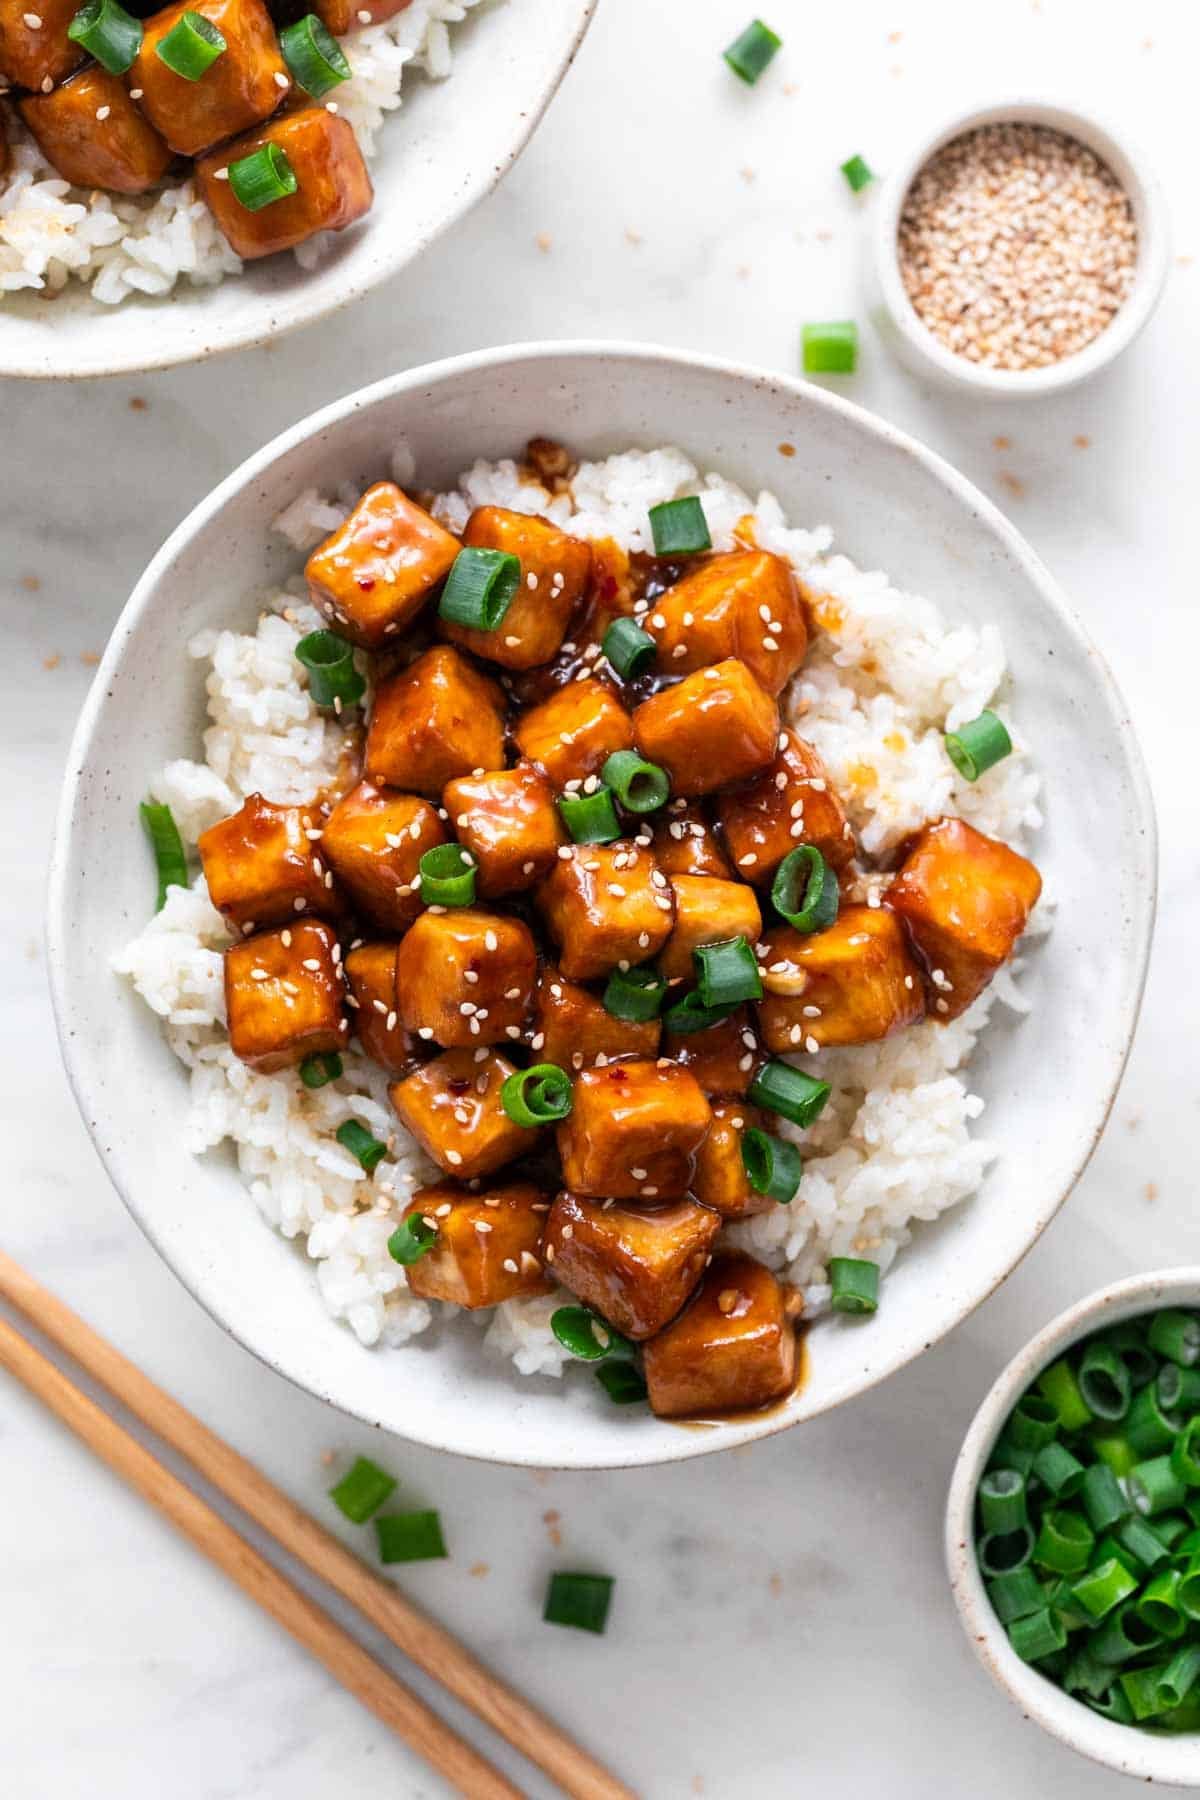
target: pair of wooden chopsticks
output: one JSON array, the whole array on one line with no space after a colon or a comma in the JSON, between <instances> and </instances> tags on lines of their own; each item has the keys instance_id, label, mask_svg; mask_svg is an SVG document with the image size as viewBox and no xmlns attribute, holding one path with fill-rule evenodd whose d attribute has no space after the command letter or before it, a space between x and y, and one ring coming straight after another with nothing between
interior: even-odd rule
<instances>
[{"instance_id":1,"label":"pair of wooden chopsticks","mask_svg":"<svg viewBox=\"0 0 1200 1800\"><path fill-rule=\"evenodd\" d=\"M353 1605L399 1649L554 1780L572 1800L637 1800L633 1793L474 1657L471 1652L374 1573L260 1472L109 1344L1 1251L0 1295L284 1548ZM13 1326L0 1316L0 1367L5 1367L307 1649L347 1688L470 1800L526 1800L520 1790L369 1654L329 1614L309 1599L216 1512L78 1388Z\"/></svg>"}]
</instances>

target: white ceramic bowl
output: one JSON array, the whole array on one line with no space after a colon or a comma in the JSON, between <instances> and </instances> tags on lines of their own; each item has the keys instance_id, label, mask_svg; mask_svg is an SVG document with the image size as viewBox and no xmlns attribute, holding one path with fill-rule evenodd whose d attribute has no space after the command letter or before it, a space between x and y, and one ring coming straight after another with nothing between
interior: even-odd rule
<instances>
[{"instance_id":1,"label":"white ceramic bowl","mask_svg":"<svg viewBox=\"0 0 1200 1800\"><path fill-rule=\"evenodd\" d=\"M1069 388L1111 363L1139 334L1160 298L1167 271L1168 233L1165 201L1156 178L1141 152L1105 123L1060 105L1026 98L1014 98L956 114L924 132L906 151L886 178L875 200L870 242L873 314L886 340L912 371L964 392L1007 399L1039 396ZM918 170L944 145L964 133L990 124L1014 122L1047 126L1082 141L1107 163L1130 197L1138 232L1138 256L1133 290L1109 327L1081 352L1045 369L999 371L975 364L945 348L920 320L904 288L897 255L897 231L905 199Z\"/></svg>"},{"instance_id":2,"label":"white ceramic bowl","mask_svg":"<svg viewBox=\"0 0 1200 1800\"><path fill-rule=\"evenodd\" d=\"M163 300L132 298L113 308L94 301L80 283L72 283L52 305L32 294L5 296L0 309L0 376L57 379L141 373L259 344L326 317L397 274L495 187L523 150L579 47L598 0L508 0L501 6L483 6L453 30L454 73L443 83L412 77L405 83L402 108L382 125L371 170L376 202L364 221L338 238L317 268L306 272L289 253L265 259L212 287L192 287L183 281Z\"/></svg>"},{"instance_id":3,"label":"white ceramic bowl","mask_svg":"<svg viewBox=\"0 0 1200 1800\"><path fill-rule=\"evenodd\" d=\"M946 1513L945 1548L953 1593L965 1632L977 1656L998 1685L1023 1713L1075 1750L1097 1762L1142 1781L1200 1788L1200 1747L1194 1734L1170 1736L1121 1725L1103 1718L1053 1684L1015 1654L986 1594L973 1547L973 1499L994 1443L1013 1405L1038 1374L1073 1344L1097 1330L1166 1305L1200 1306L1200 1266L1136 1275L1094 1292L1055 1318L1015 1356L993 1384L970 1427L953 1473Z\"/></svg>"},{"instance_id":4,"label":"white ceramic bowl","mask_svg":"<svg viewBox=\"0 0 1200 1800\"><path fill-rule=\"evenodd\" d=\"M680 1459L757 1438L845 1402L909 1361L964 1318L1009 1272L1055 1213L1085 1164L1110 1108L1135 1024L1154 914L1155 860L1153 808L1132 730L1106 668L1040 563L996 509L945 463L884 423L811 385L678 352L625 346L560 344L491 350L398 375L315 414L250 459L189 515L149 566L118 623L76 732L61 805L49 900L50 966L62 1045L81 1109L119 1191L171 1266L212 1313L263 1359L338 1407L430 1445L520 1464L618 1466ZM866 1326L834 1318L813 1331L808 1384L774 1414L693 1430L611 1406L592 1380L523 1379L481 1352L473 1338L373 1355L321 1310L311 1265L264 1226L228 1159L193 1160L180 1150L188 1086L151 1013L107 968L110 955L144 925L152 880L136 817L149 775L172 757L196 753L202 722L202 683L183 646L200 627L252 624L252 594L294 570L297 560L269 531L270 520L301 488L377 479L401 440L414 456L422 486L444 484L473 459L513 453L536 433L553 433L584 454L672 442L751 489L773 487L795 521L829 521L846 551L940 601L950 619L995 620L1007 641L1022 724L1047 775L1050 820L1037 852L1060 908L1056 930L1030 960L1031 1016L997 1023L982 1042L971 1083L989 1102L987 1131L1005 1150L978 1197L924 1231L889 1276L880 1314Z\"/></svg>"}]
</instances>

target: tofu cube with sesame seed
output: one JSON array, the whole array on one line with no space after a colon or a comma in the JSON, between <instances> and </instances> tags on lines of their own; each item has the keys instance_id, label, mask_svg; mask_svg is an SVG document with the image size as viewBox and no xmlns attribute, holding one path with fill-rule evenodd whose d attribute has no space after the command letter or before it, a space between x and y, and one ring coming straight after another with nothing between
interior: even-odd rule
<instances>
[{"instance_id":1,"label":"tofu cube with sesame seed","mask_svg":"<svg viewBox=\"0 0 1200 1800\"><path fill-rule=\"evenodd\" d=\"M515 1065L494 1050L485 1051L478 1060L474 1050L450 1049L389 1088L389 1097L403 1126L438 1165L453 1178L466 1181L485 1176L534 1148L539 1132L519 1126L506 1113L501 1100L502 1085L515 1071Z\"/></svg>"},{"instance_id":2,"label":"tofu cube with sesame seed","mask_svg":"<svg viewBox=\"0 0 1200 1800\"><path fill-rule=\"evenodd\" d=\"M379 788L365 779L339 801L325 824L320 841L321 852L357 909L374 925L399 934L407 929L422 911L418 864L425 851L446 841L447 834L434 806L420 797Z\"/></svg>"},{"instance_id":3,"label":"tofu cube with sesame seed","mask_svg":"<svg viewBox=\"0 0 1200 1800\"><path fill-rule=\"evenodd\" d=\"M662 1054L671 1058L689 1071L707 1095L741 1095L748 1090L757 1065L762 1058L750 1008L742 1006L717 1023L702 1030L680 1034L665 1031L662 1042Z\"/></svg>"},{"instance_id":4,"label":"tofu cube with sesame seed","mask_svg":"<svg viewBox=\"0 0 1200 1800\"><path fill-rule=\"evenodd\" d=\"M622 963L633 965L651 960L665 944L673 928L674 904L669 882L661 874L650 851L620 839L611 845L571 845L536 892L536 902L550 936L559 949L559 967L573 980L584 981L604 976Z\"/></svg>"},{"instance_id":5,"label":"tofu cube with sesame seed","mask_svg":"<svg viewBox=\"0 0 1200 1800\"><path fill-rule=\"evenodd\" d=\"M785 729L780 736L772 762L751 784L718 797L715 810L726 849L742 879L758 884L770 882L784 856L802 845L814 845L835 872L845 867L855 855L855 840L844 807L816 750L795 732Z\"/></svg>"},{"instance_id":6,"label":"tofu cube with sesame seed","mask_svg":"<svg viewBox=\"0 0 1200 1800\"><path fill-rule=\"evenodd\" d=\"M942 818L919 832L883 899L903 920L923 965L931 1018L944 1023L957 1017L969 1006L1013 952L1041 892L1041 878L1033 863L1001 842L954 818Z\"/></svg>"},{"instance_id":7,"label":"tofu cube with sesame seed","mask_svg":"<svg viewBox=\"0 0 1200 1800\"><path fill-rule=\"evenodd\" d=\"M400 941L396 961L396 991L400 1018L405 1028L424 1040L446 1048L482 1046L513 1041L521 1035L527 1016L537 973L537 954L532 934L521 920L471 908L426 911Z\"/></svg>"},{"instance_id":8,"label":"tofu cube with sesame seed","mask_svg":"<svg viewBox=\"0 0 1200 1800\"><path fill-rule=\"evenodd\" d=\"M633 1021L621 1019L608 1012L599 996L571 981L557 968L549 964L542 970L534 1000L534 1023L537 1060L553 1063L573 1073L595 1064L629 1058L653 1058L657 1053L662 1029L660 1020Z\"/></svg>"},{"instance_id":9,"label":"tofu cube with sesame seed","mask_svg":"<svg viewBox=\"0 0 1200 1800\"><path fill-rule=\"evenodd\" d=\"M275 805L256 793L249 796L240 809L202 834L197 845L211 900L231 925L244 930L287 923L305 914L339 918L345 909L331 870L326 867L309 832L317 832L310 812L302 807Z\"/></svg>"},{"instance_id":10,"label":"tofu cube with sesame seed","mask_svg":"<svg viewBox=\"0 0 1200 1800\"><path fill-rule=\"evenodd\" d=\"M643 756L666 769L674 793L689 798L755 777L774 757L780 728L776 703L757 682L744 663L730 659L689 675L676 685L662 690L639 705L633 714L634 739Z\"/></svg>"},{"instance_id":11,"label":"tofu cube with sesame seed","mask_svg":"<svg viewBox=\"0 0 1200 1800\"><path fill-rule=\"evenodd\" d=\"M696 948L743 936L752 947L757 941L763 925L755 892L743 882L703 876L679 875L669 878L675 907L675 926L658 959L658 969L670 981L693 981L696 973L693 954Z\"/></svg>"},{"instance_id":12,"label":"tofu cube with sesame seed","mask_svg":"<svg viewBox=\"0 0 1200 1800\"><path fill-rule=\"evenodd\" d=\"M418 1215L437 1230L437 1240L428 1251L406 1269L408 1290L423 1298L448 1302L472 1310L499 1305L506 1300L550 1293L554 1288L543 1269L542 1237L549 1206L548 1198L532 1183L510 1183L471 1192L448 1182L418 1190L403 1215Z\"/></svg>"},{"instance_id":13,"label":"tofu cube with sesame seed","mask_svg":"<svg viewBox=\"0 0 1200 1800\"><path fill-rule=\"evenodd\" d=\"M644 1368L652 1411L662 1417L683 1417L762 1407L787 1396L796 1384L798 1349L795 1324L801 1309L800 1296L757 1260L741 1252L723 1252L713 1258L688 1306L646 1347Z\"/></svg>"},{"instance_id":14,"label":"tofu cube with sesame seed","mask_svg":"<svg viewBox=\"0 0 1200 1800\"><path fill-rule=\"evenodd\" d=\"M94 63L49 92L29 94L18 103L21 115L46 159L64 179L78 186L128 194L141 194L159 184L173 160L171 151L132 101L122 80Z\"/></svg>"},{"instance_id":15,"label":"tofu cube with sesame seed","mask_svg":"<svg viewBox=\"0 0 1200 1800\"><path fill-rule=\"evenodd\" d=\"M768 1195L758 1193L749 1183L742 1157L742 1143L746 1130L764 1128L764 1114L742 1099L727 1099L714 1102L712 1123L698 1151L692 1189L695 1199L726 1218L735 1219L774 1210L778 1203Z\"/></svg>"},{"instance_id":16,"label":"tofu cube with sesame seed","mask_svg":"<svg viewBox=\"0 0 1200 1800\"><path fill-rule=\"evenodd\" d=\"M262 0L178 0L146 19L141 45L126 78L130 87L139 90L138 106L176 154L197 157L214 145L270 117L292 86L269 11ZM196 13L217 29L224 40L224 47L199 80L179 76L158 54L159 47L188 13Z\"/></svg>"},{"instance_id":17,"label":"tofu cube with sesame seed","mask_svg":"<svg viewBox=\"0 0 1200 1800\"><path fill-rule=\"evenodd\" d=\"M319 233L345 230L365 215L373 205L373 187L356 133L349 120L332 113L326 105L288 106L275 117L209 152L195 164L196 183L218 226L236 254L247 261L293 249ZM283 154L297 179L295 190L255 210L244 207L228 174L232 165L268 146Z\"/></svg>"},{"instance_id":18,"label":"tofu cube with sesame seed","mask_svg":"<svg viewBox=\"0 0 1200 1800\"><path fill-rule=\"evenodd\" d=\"M297 1065L308 1055L341 1051L349 1038L349 1026L344 1014L344 983L336 955L338 938L328 925L317 921L304 921L280 930L260 933L229 946L224 956L224 981L229 1041L234 1054L255 1070L266 1073Z\"/></svg>"},{"instance_id":19,"label":"tofu cube with sesame seed","mask_svg":"<svg viewBox=\"0 0 1200 1800\"><path fill-rule=\"evenodd\" d=\"M516 592L502 620L494 630L484 631L440 619L439 628L442 637L510 670L527 670L550 661L557 653L567 633L572 614L589 581L592 556L590 545L559 530L544 518L486 505L473 512L463 536L464 545L507 553L519 559L521 573Z\"/></svg>"},{"instance_id":20,"label":"tofu cube with sesame seed","mask_svg":"<svg viewBox=\"0 0 1200 1800\"><path fill-rule=\"evenodd\" d=\"M732 878L733 870L721 847L713 828L698 804L678 801L658 814L653 827L652 847L660 868L668 876L681 875L710 876L726 879Z\"/></svg>"},{"instance_id":21,"label":"tofu cube with sesame seed","mask_svg":"<svg viewBox=\"0 0 1200 1800\"><path fill-rule=\"evenodd\" d=\"M693 1076L683 1068L648 1060L624 1061L581 1071L574 1084L572 1113L556 1129L565 1185L575 1194L656 1203L688 1192L696 1153L712 1119L710 1104Z\"/></svg>"},{"instance_id":22,"label":"tofu cube with sesame seed","mask_svg":"<svg viewBox=\"0 0 1200 1800\"><path fill-rule=\"evenodd\" d=\"M366 649L381 649L419 615L446 577L461 548L459 541L391 481L370 486L346 520L309 555L305 571L313 601L336 632Z\"/></svg>"},{"instance_id":23,"label":"tofu cube with sesame seed","mask_svg":"<svg viewBox=\"0 0 1200 1800\"><path fill-rule=\"evenodd\" d=\"M522 756L539 767L557 790L563 790L570 781L583 781L599 773L608 757L617 751L630 748L634 742L631 718L612 689L604 682L591 676L571 681L519 715L514 724L514 738Z\"/></svg>"},{"instance_id":24,"label":"tofu cube with sesame seed","mask_svg":"<svg viewBox=\"0 0 1200 1800\"><path fill-rule=\"evenodd\" d=\"M435 646L407 667L382 681L377 688L365 746L365 765L369 778L376 783L440 799L446 784L473 771L502 768L505 758L504 700L500 689L450 646Z\"/></svg>"},{"instance_id":25,"label":"tofu cube with sesame seed","mask_svg":"<svg viewBox=\"0 0 1200 1800\"><path fill-rule=\"evenodd\" d=\"M844 905L832 927L805 936L784 923L766 933L761 961L764 996L757 1006L760 1033L771 1052L795 1053L878 1041L921 1020L926 1010L921 972L900 921L884 908Z\"/></svg>"},{"instance_id":26,"label":"tofu cube with sesame seed","mask_svg":"<svg viewBox=\"0 0 1200 1800\"><path fill-rule=\"evenodd\" d=\"M807 645L807 631L799 587L788 563L781 557L759 550L741 550L709 557L657 598L643 626L658 643L658 667L674 674L685 674L733 657L742 660L768 694L778 695L803 662Z\"/></svg>"},{"instance_id":27,"label":"tofu cube with sesame seed","mask_svg":"<svg viewBox=\"0 0 1200 1800\"><path fill-rule=\"evenodd\" d=\"M396 942L372 942L362 944L346 953L343 964L347 986L351 1028L357 1037L363 1052L392 1077L401 1077L411 1073L423 1062L421 1041L408 1031L400 1021L396 994Z\"/></svg>"},{"instance_id":28,"label":"tofu cube with sesame seed","mask_svg":"<svg viewBox=\"0 0 1200 1800\"><path fill-rule=\"evenodd\" d=\"M476 859L477 890L486 899L522 891L536 884L553 868L559 846L568 841L549 782L529 763L519 763L515 768L462 777L447 784L442 801L461 845Z\"/></svg>"},{"instance_id":29,"label":"tofu cube with sesame seed","mask_svg":"<svg viewBox=\"0 0 1200 1800\"><path fill-rule=\"evenodd\" d=\"M716 1214L686 1198L661 1206L604 1205L599 1200L568 1191L557 1196L547 1221L544 1241L547 1262L555 1278L623 1335L638 1342L650 1338L675 1316L699 1281L721 1222Z\"/></svg>"},{"instance_id":30,"label":"tofu cube with sesame seed","mask_svg":"<svg viewBox=\"0 0 1200 1800\"><path fill-rule=\"evenodd\" d=\"M0 0L0 70L7 84L42 92L47 81L52 86L61 82L85 60L85 48L67 37L67 30L78 9L79 0Z\"/></svg>"}]
</instances>

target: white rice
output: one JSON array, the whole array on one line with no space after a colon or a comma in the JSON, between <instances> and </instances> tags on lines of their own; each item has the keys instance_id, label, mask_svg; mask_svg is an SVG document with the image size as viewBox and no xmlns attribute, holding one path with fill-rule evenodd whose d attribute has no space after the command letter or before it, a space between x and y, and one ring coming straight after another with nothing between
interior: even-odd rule
<instances>
[{"instance_id":1,"label":"white rice","mask_svg":"<svg viewBox=\"0 0 1200 1800\"><path fill-rule=\"evenodd\" d=\"M774 496L749 497L719 475L704 476L676 449L625 453L579 468L570 494L554 496L523 480L515 463L476 464L434 508L451 527L461 528L472 508L485 502L545 514L578 535L648 549L647 508L686 492L701 492L715 549L734 547L734 527L752 515L757 542L788 558L818 602L824 624L785 699L785 712L819 748L868 852L886 851L927 820L952 811L1019 848L1039 825L1038 782L1004 700L1005 657L995 629L945 624L936 606L831 552L831 532L789 527ZM265 1218L286 1236L304 1240L326 1306L367 1344L399 1343L433 1323L433 1309L406 1292L404 1273L388 1258L385 1241L413 1187L437 1175L389 1110L383 1073L357 1054L347 1054L343 1079L313 1093L292 1073L258 1076L233 1057L225 1036L221 955L228 934L199 877L191 890L172 890L165 908L115 961L165 1023L168 1042L191 1071L189 1146L196 1154L229 1139ZM802 1287L810 1317L828 1301L827 1262L833 1254L866 1254L887 1270L918 1220L930 1220L976 1192L996 1151L971 1130L984 1105L967 1087L967 1061L995 1003L1025 1008L1009 967L963 1017L945 1026L927 1022L882 1043L794 1059L832 1082L832 1101L806 1139L806 1163L796 1201L730 1229L730 1235ZM205 762L174 761L152 783L153 796L170 804L187 844L254 790L283 803L311 799L336 769L342 728L313 707L292 651L317 616L307 601L280 593L249 632L203 633L189 648L210 664ZM558 1374L568 1359L548 1328L557 1297L507 1302L484 1319L487 1346L526 1374ZM942 731L992 703L1013 729L1016 753L973 785L960 782L944 751ZM275 522L298 550L314 544L344 516L344 506L310 489ZM392 1149L371 1182L333 1138L337 1125L357 1116ZM393 466L409 474L403 448Z\"/></svg>"},{"instance_id":2,"label":"white rice","mask_svg":"<svg viewBox=\"0 0 1200 1800\"><path fill-rule=\"evenodd\" d=\"M113 306L135 293L163 297L182 279L196 286L212 286L242 267L189 178L138 197L75 188L56 174L12 107L8 115L13 156L9 180L0 190L0 294L25 289L57 292L73 279L89 286L93 299ZM337 111L353 125L365 157L370 162L385 115L401 106L401 84L410 67L438 80L451 73L450 27L461 22L481 0L413 0L410 6L391 20L350 33L342 44L355 73L336 92ZM306 269L316 265L333 237L322 233L296 249L296 258Z\"/></svg>"}]
</instances>

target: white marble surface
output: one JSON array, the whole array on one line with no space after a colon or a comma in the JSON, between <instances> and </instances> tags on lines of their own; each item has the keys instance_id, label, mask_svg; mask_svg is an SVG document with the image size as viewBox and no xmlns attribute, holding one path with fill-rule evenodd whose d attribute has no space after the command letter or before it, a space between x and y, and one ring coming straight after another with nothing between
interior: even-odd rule
<instances>
[{"instance_id":1,"label":"white marble surface","mask_svg":"<svg viewBox=\"0 0 1200 1800\"><path fill-rule=\"evenodd\" d=\"M946 0L865 0L832 10L770 0L788 52L753 94L727 80L717 56L751 8L735 0L608 0L538 139L505 186L421 266L356 311L272 349L146 381L62 389L9 384L0 396L0 580L7 806L0 836L5 959L0 1122L7 1171L0 1241L299 1498L322 1511L322 1452L368 1450L399 1472L406 1496L441 1508L455 1558L408 1575L408 1589L656 1800L788 1796L812 1783L913 1800L932 1794L1119 1796L1122 1781L1081 1763L1012 1713L970 1658L945 1589L938 1545L943 1491L960 1434L992 1374L1039 1323L1090 1288L1131 1269L1200 1260L1194 1205L1197 1109L1195 905L1200 839L1194 793L1197 594L1181 545L1196 504L1200 328L1197 324L1196 12L1167 0L999 0L984 15ZM911 384L867 335L862 372L845 390L942 449L1006 507L1064 581L1113 662L1139 723L1157 794L1163 846L1160 928L1141 1031L1109 1132L1076 1195L1022 1269L952 1340L851 1410L743 1453L644 1475L531 1477L377 1441L291 1389L228 1342L161 1266L109 1189L60 1074L39 943L43 874L60 765L95 653L150 552L188 507L239 458L315 405L400 365L507 339L590 334L658 338L794 370L800 320L855 312L859 229L835 165L856 150L883 168L911 124L931 111L1026 88L1109 112L1144 139L1168 183L1179 255L1159 317L1122 366L1081 393L1027 408L953 405ZM0 1789L15 1800L284 1800L446 1790L7 1380L0 1382ZM537 1599L552 1565L604 1567L619 1577L609 1634L600 1641L542 1626Z\"/></svg>"}]
</instances>

